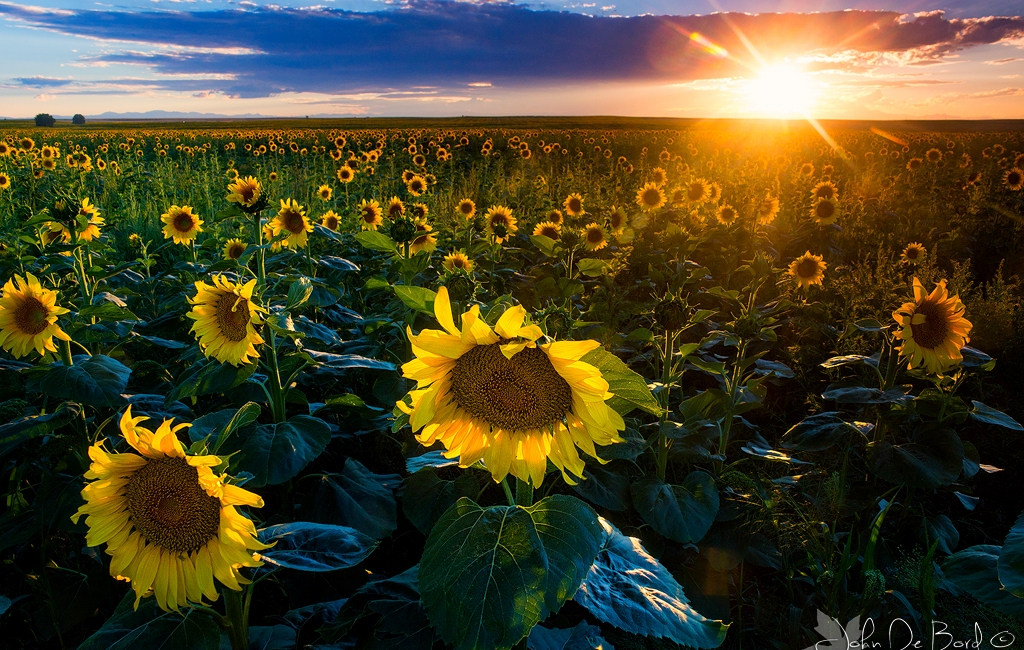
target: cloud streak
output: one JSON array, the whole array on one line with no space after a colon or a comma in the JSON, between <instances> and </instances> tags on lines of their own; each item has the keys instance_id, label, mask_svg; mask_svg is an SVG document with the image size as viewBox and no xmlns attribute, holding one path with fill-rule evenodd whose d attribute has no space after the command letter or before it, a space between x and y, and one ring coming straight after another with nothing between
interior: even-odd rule
<instances>
[{"instance_id":1,"label":"cloud streak","mask_svg":"<svg viewBox=\"0 0 1024 650\"><path fill-rule=\"evenodd\" d=\"M164 89L219 92L236 97L263 97L285 93L353 94L430 86L445 88L518 87L631 81L674 83L751 74L758 61L748 46L768 59L814 55L868 60L881 55L908 64L931 62L966 48L1024 37L1024 17L949 19L940 11L909 16L888 11L770 14L715 14L704 16L595 17L566 12L540 11L509 3L413 0L396 9L365 13L319 7L302 9L268 7L196 12L182 11L54 10L0 2L0 16L27 26L108 42L112 50L83 58L79 63L89 66L124 64L145 67L156 76L139 83ZM71 87L63 80L20 78L13 83L54 92Z\"/></svg>"}]
</instances>

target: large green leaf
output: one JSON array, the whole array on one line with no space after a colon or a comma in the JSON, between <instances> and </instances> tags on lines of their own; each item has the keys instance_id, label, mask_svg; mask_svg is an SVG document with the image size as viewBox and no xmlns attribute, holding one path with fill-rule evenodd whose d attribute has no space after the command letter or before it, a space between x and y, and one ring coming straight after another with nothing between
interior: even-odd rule
<instances>
[{"instance_id":1,"label":"large green leaf","mask_svg":"<svg viewBox=\"0 0 1024 650\"><path fill-rule=\"evenodd\" d=\"M1016 596L1024 598L1024 512L1018 518L1015 524L1008 533L998 559L998 578L1004 589L1011 592Z\"/></svg>"},{"instance_id":2,"label":"large green leaf","mask_svg":"<svg viewBox=\"0 0 1024 650\"><path fill-rule=\"evenodd\" d=\"M436 292L426 288L414 286L396 285L394 289L396 295L408 308L433 316L434 314L434 302L436 298Z\"/></svg>"},{"instance_id":3,"label":"large green leaf","mask_svg":"<svg viewBox=\"0 0 1024 650\"><path fill-rule=\"evenodd\" d=\"M598 552L602 535L595 513L581 501L572 497L558 495L546 498L531 507L511 506L482 507L467 498L461 498L439 520L427 540L419 573L420 592L431 622L445 641L460 650L485 649L507 650L527 635L533 627L574 594Z\"/></svg>"},{"instance_id":4,"label":"large green leaf","mask_svg":"<svg viewBox=\"0 0 1024 650\"><path fill-rule=\"evenodd\" d=\"M911 441L894 445L887 440L873 442L868 445L868 459L875 475L890 482L928 489L933 489L950 484L957 480L963 467L964 447L953 429L936 425L927 425L918 428Z\"/></svg>"},{"instance_id":5,"label":"large green leaf","mask_svg":"<svg viewBox=\"0 0 1024 650\"><path fill-rule=\"evenodd\" d=\"M308 508L310 521L348 526L356 529L374 539L382 539L389 536L397 527L397 503L392 490L387 483L397 485L401 478L397 475L379 475L371 472L354 458L347 458L340 473L325 474L317 479L318 486Z\"/></svg>"},{"instance_id":6,"label":"large green leaf","mask_svg":"<svg viewBox=\"0 0 1024 650\"><path fill-rule=\"evenodd\" d=\"M662 410L659 404L650 391L645 380L614 355L601 348L597 348L583 356L581 360L598 368L609 385L609 390L614 396L607 403L623 416L635 408L639 408L653 415L660 415Z\"/></svg>"},{"instance_id":7,"label":"large green leaf","mask_svg":"<svg viewBox=\"0 0 1024 650\"><path fill-rule=\"evenodd\" d=\"M720 621L706 619L691 606L681 586L667 569L643 549L638 539L625 536L603 518L599 520L606 534L600 553L573 599L600 620L633 634L664 638L686 646L698 648L716 648L724 641L728 627Z\"/></svg>"},{"instance_id":8,"label":"large green leaf","mask_svg":"<svg viewBox=\"0 0 1024 650\"><path fill-rule=\"evenodd\" d=\"M257 363L252 363L240 366L235 366L213 360L203 363L196 363L185 370L178 379L177 383L167 396L167 403L186 397L218 393L222 393L244 382L256 371Z\"/></svg>"},{"instance_id":9,"label":"large green leaf","mask_svg":"<svg viewBox=\"0 0 1024 650\"><path fill-rule=\"evenodd\" d=\"M220 627L209 614L195 609L183 609L182 613L162 612L157 605L154 598L146 598L140 604L138 610L134 610L135 593L129 590L104 625L79 646L77 650L132 650L140 647L149 650L217 650L220 642Z\"/></svg>"},{"instance_id":10,"label":"large green leaf","mask_svg":"<svg viewBox=\"0 0 1024 650\"><path fill-rule=\"evenodd\" d=\"M973 408L969 413L970 417L976 420L996 425L1015 431L1024 431L1024 427L1012 417L1003 412L988 406L981 402L977 401L972 401Z\"/></svg>"},{"instance_id":11,"label":"large green leaf","mask_svg":"<svg viewBox=\"0 0 1024 650\"><path fill-rule=\"evenodd\" d=\"M1003 588L999 578L998 565L1001 547L993 545L980 545L967 548L948 557L942 566L944 577L990 607L1011 616L1024 617L1024 599Z\"/></svg>"},{"instance_id":12,"label":"large green leaf","mask_svg":"<svg viewBox=\"0 0 1024 650\"><path fill-rule=\"evenodd\" d=\"M806 418L789 429L783 436L781 444L784 448L796 450L817 452L826 450L845 438L859 431L858 429L841 418L838 412L831 411L817 414Z\"/></svg>"},{"instance_id":13,"label":"large green leaf","mask_svg":"<svg viewBox=\"0 0 1024 650\"><path fill-rule=\"evenodd\" d=\"M248 485L255 487L280 484L292 478L325 449L331 438L330 426L324 421L313 416L297 415L282 423L260 425L246 437L237 456L232 460L232 471L248 471L254 476Z\"/></svg>"},{"instance_id":14,"label":"large green leaf","mask_svg":"<svg viewBox=\"0 0 1024 650\"><path fill-rule=\"evenodd\" d=\"M261 557L269 564L303 571L324 572L353 567L363 561L377 546L377 542L356 530L348 527L307 522L295 522L267 527L259 531L259 539L264 543L275 543L274 547L260 552Z\"/></svg>"},{"instance_id":15,"label":"large green leaf","mask_svg":"<svg viewBox=\"0 0 1024 650\"><path fill-rule=\"evenodd\" d=\"M78 355L73 358L73 365L67 366L60 362L53 362L45 374L29 387L57 399L68 399L95 407L106 407L117 409L125 403L125 398L121 395L126 392L131 369L113 358L103 355Z\"/></svg>"},{"instance_id":16,"label":"large green leaf","mask_svg":"<svg viewBox=\"0 0 1024 650\"><path fill-rule=\"evenodd\" d=\"M460 472L455 480L443 480L434 467L426 466L408 476L402 494L402 508L407 518L424 534L429 534L437 520L461 497L474 497L479 493L480 487L478 480L471 472Z\"/></svg>"},{"instance_id":17,"label":"large green leaf","mask_svg":"<svg viewBox=\"0 0 1024 650\"><path fill-rule=\"evenodd\" d=\"M528 650L615 650L613 646L601 637L601 631L598 627L591 625L584 621L573 628L562 629L537 626L533 629L529 637L527 646Z\"/></svg>"},{"instance_id":18,"label":"large green leaf","mask_svg":"<svg viewBox=\"0 0 1024 650\"><path fill-rule=\"evenodd\" d=\"M32 438L44 435L61 427L78 417L81 408L73 403L64 403L51 413L44 415L33 415L16 419L0 426L0 458L9 453L24 442Z\"/></svg>"},{"instance_id":19,"label":"large green leaf","mask_svg":"<svg viewBox=\"0 0 1024 650\"><path fill-rule=\"evenodd\" d=\"M356 647L391 648L406 650L430 650L434 645L437 635L430 625L420 597L417 565L393 577L369 582L358 589L342 604L333 620L317 630L327 642L336 643L349 634L355 624L362 620L370 623L369 638L359 637Z\"/></svg>"},{"instance_id":20,"label":"large green leaf","mask_svg":"<svg viewBox=\"0 0 1024 650\"><path fill-rule=\"evenodd\" d=\"M396 252L396 243L388 236L379 232L367 230L354 235L354 239L364 247L370 250L385 252Z\"/></svg>"},{"instance_id":21,"label":"large green leaf","mask_svg":"<svg viewBox=\"0 0 1024 650\"><path fill-rule=\"evenodd\" d=\"M719 508L719 496L713 477L699 470L688 474L681 485L671 485L654 476L643 477L632 485L633 504L646 522L662 535L681 543L695 543L700 541L711 527Z\"/></svg>"}]
</instances>

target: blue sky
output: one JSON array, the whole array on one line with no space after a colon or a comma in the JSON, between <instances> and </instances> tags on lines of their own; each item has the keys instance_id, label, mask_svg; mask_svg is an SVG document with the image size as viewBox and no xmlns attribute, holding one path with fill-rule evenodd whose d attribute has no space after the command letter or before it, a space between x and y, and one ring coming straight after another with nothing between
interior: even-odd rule
<instances>
[{"instance_id":1,"label":"blue sky","mask_svg":"<svg viewBox=\"0 0 1024 650\"><path fill-rule=\"evenodd\" d=\"M107 3L37 0L30 4L0 0L0 116L22 117L45 111L58 115L154 111L279 115L427 115L606 114L693 117L797 116L807 114L824 118L902 118L907 117L1024 118L1024 24L1019 1L983 0L974 3L853 1L715 2L652 0L523 3L441 0L316 0L318 4L293 0L124 0Z\"/></svg>"}]
</instances>

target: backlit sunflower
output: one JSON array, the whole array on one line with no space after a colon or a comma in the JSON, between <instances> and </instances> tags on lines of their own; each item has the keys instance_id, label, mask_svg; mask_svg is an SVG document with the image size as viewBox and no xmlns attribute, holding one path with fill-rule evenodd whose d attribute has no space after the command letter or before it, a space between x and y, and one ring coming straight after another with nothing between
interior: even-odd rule
<instances>
[{"instance_id":1,"label":"backlit sunflower","mask_svg":"<svg viewBox=\"0 0 1024 650\"><path fill-rule=\"evenodd\" d=\"M582 196L578 193L573 193L568 195L568 196L563 203L566 213L571 216L580 216L585 214Z\"/></svg>"},{"instance_id":2,"label":"backlit sunflower","mask_svg":"<svg viewBox=\"0 0 1024 650\"><path fill-rule=\"evenodd\" d=\"M723 204L716 211L716 218L722 225L732 225L738 220L738 212L731 205Z\"/></svg>"},{"instance_id":3,"label":"backlit sunflower","mask_svg":"<svg viewBox=\"0 0 1024 650\"><path fill-rule=\"evenodd\" d=\"M496 243L500 244L507 240L518 230L516 218L512 216L512 211L508 207L499 205L490 207L486 212L484 216L488 236L494 236Z\"/></svg>"},{"instance_id":4,"label":"backlit sunflower","mask_svg":"<svg viewBox=\"0 0 1024 650\"><path fill-rule=\"evenodd\" d=\"M628 220L625 210L621 207L613 206L610 214L608 218L608 225L612 234L620 234L623 230Z\"/></svg>"},{"instance_id":5,"label":"backlit sunflower","mask_svg":"<svg viewBox=\"0 0 1024 650\"><path fill-rule=\"evenodd\" d=\"M827 268L827 263L824 262L822 256L815 255L807 251L804 255L794 260L790 265L788 271L789 275L795 279L801 289L807 290L813 285L817 285L821 286L824 276L824 272Z\"/></svg>"},{"instance_id":6,"label":"backlit sunflower","mask_svg":"<svg viewBox=\"0 0 1024 650\"><path fill-rule=\"evenodd\" d=\"M837 203L833 200L825 199L818 199L811 209L811 215L814 220L821 225L830 225L836 222L838 215Z\"/></svg>"},{"instance_id":7,"label":"backlit sunflower","mask_svg":"<svg viewBox=\"0 0 1024 650\"><path fill-rule=\"evenodd\" d=\"M473 261L462 251L457 251L446 255L442 263L445 270L451 272L457 270L461 270L467 272L471 272L474 267Z\"/></svg>"},{"instance_id":8,"label":"backlit sunflower","mask_svg":"<svg viewBox=\"0 0 1024 650\"><path fill-rule=\"evenodd\" d=\"M256 284L255 278L244 285L234 283L220 274L213 276L213 285L200 281L195 282L197 296L188 299L193 308L185 315L196 321L190 330L197 335L200 346L208 357L212 357L223 363L229 363L236 366L246 364L259 356L255 346L264 343L254 326L262 323L259 315L264 309L252 303L252 294Z\"/></svg>"},{"instance_id":9,"label":"backlit sunflower","mask_svg":"<svg viewBox=\"0 0 1024 650\"><path fill-rule=\"evenodd\" d=\"M940 373L957 364L962 360L961 348L968 342L972 324L964 318L965 308L957 296L949 296L945 280L938 283L929 295L920 280L915 276L913 284L914 301L905 303L893 313L893 317L903 327L895 336L903 341L899 349L901 354L908 358L908 367L913 368L923 367L928 373Z\"/></svg>"},{"instance_id":10,"label":"backlit sunflower","mask_svg":"<svg viewBox=\"0 0 1024 650\"><path fill-rule=\"evenodd\" d=\"M544 236L556 241L560 238L561 230L560 226L549 221L537 223L532 234L535 236Z\"/></svg>"},{"instance_id":11,"label":"backlit sunflower","mask_svg":"<svg viewBox=\"0 0 1024 650\"><path fill-rule=\"evenodd\" d=\"M562 211L557 209L553 209L548 212L545 218L545 220L556 225L560 227L563 224L564 218Z\"/></svg>"},{"instance_id":12,"label":"backlit sunflower","mask_svg":"<svg viewBox=\"0 0 1024 650\"><path fill-rule=\"evenodd\" d=\"M286 237L282 242L283 246L296 249L306 246L309 232L313 232L313 226L306 216L304 207L300 205L293 199L283 199L278 214L269 223L274 237L286 232Z\"/></svg>"},{"instance_id":13,"label":"backlit sunflower","mask_svg":"<svg viewBox=\"0 0 1024 650\"><path fill-rule=\"evenodd\" d=\"M192 212L193 208L189 206L181 206L173 205L161 216L161 220L165 225L163 229L164 239L172 239L175 244L190 245L202 229L201 226L204 222Z\"/></svg>"},{"instance_id":14,"label":"backlit sunflower","mask_svg":"<svg viewBox=\"0 0 1024 650\"><path fill-rule=\"evenodd\" d=\"M608 238L607 234L602 226L596 222L592 222L585 227L583 233L583 242L587 250L594 251L600 250L604 248L608 245Z\"/></svg>"},{"instance_id":15,"label":"backlit sunflower","mask_svg":"<svg viewBox=\"0 0 1024 650\"><path fill-rule=\"evenodd\" d=\"M904 261L914 264L917 264L923 262L927 255L927 249L922 244L914 242L907 245L901 256Z\"/></svg>"},{"instance_id":16,"label":"backlit sunflower","mask_svg":"<svg viewBox=\"0 0 1024 650\"><path fill-rule=\"evenodd\" d=\"M227 241L223 249L223 256L225 260L230 259L238 260L247 248L247 244L240 239L236 238L232 238Z\"/></svg>"},{"instance_id":17,"label":"backlit sunflower","mask_svg":"<svg viewBox=\"0 0 1024 650\"><path fill-rule=\"evenodd\" d=\"M659 187L665 185L668 179L665 169L658 167L654 167L650 173L650 180Z\"/></svg>"},{"instance_id":18,"label":"backlit sunflower","mask_svg":"<svg viewBox=\"0 0 1024 650\"><path fill-rule=\"evenodd\" d=\"M229 195L226 197L229 202L234 202L246 207L252 207L258 202L262 194L262 187L259 181L254 177L250 176L243 178L236 178L233 182L228 185Z\"/></svg>"},{"instance_id":19,"label":"backlit sunflower","mask_svg":"<svg viewBox=\"0 0 1024 650\"><path fill-rule=\"evenodd\" d=\"M146 417L132 417L130 405L120 420L120 431L135 453L108 453L100 440L88 449L92 462L84 477L91 480L81 492L86 502L71 518L77 523L84 515L89 529L85 541L90 547L106 543L112 577L129 580L136 595L136 610L142 598L153 594L160 608L167 611L219 597L214 579L236 592L249 582L238 573L241 567L259 567L262 563L253 552L269 548L257 540L254 523L236 510L236 506L263 507L262 497L229 483L210 469L222 463L220 457L187 454L176 433L190 424L172 425L172 419L164 420L154 432L139 425Z\"/></svg>"},{"instance_id":20,"label":"backlit sunflower","mask_svg":"<svg viewBox=\"0 0 1024 650\"><path fill-rule=\"evenodd\" d=\"M321 217L321 225L330 230L337 231L340 224L340 217L332 210L330 210Z\"/></svg>"},{"instance_id":21,"label":"backlit sunflower","mask_svg":"<svg viewBox=\"0 0 1024 650\"><path fill-rule=\"evenodd\" d=\"M386 209L387 216L392 219L396 219L405 215L405 204L397 197L392 197L387 204Z\"/></svg>"},{"instance_id":22,"label":"backlit sunflower","mask_svg":"<svg viewBox=\"0 0 1024 650\"><path fill-rule=\"evenodd\" d=\"M78 231L78 236L79 240L88 242L94 240L100 236L100 227L105 225L105 219L100 216L100 211L95 205L91 204L89 198L83 198L79 210L79 215L87 218L88 222L86 226Z\"/></svg>"},{"instance_id":23,"label":"backlit sunflower","mask_svg":"<svg viewBox=\"0 0 1024 650\"><path fill-rule=\"evenodd\" d=\"M437 244L436 235L433 231L433 228L423 220L417 220L415 224L416 233L409 243L410 254L415 255L422 251L432 252L436 250Z\"/></svg>"},{"instance_id":24,"label":"backlit sunflower","mask_svg":"<svg viewBox=\"0 0 1024 650\"><path fill-rule=\"evenodd\" d=\"M707 181L703 179L696 179L689 182L685 187L687 201L692 204L699 204L708 200L711 195L711 188Z\"/></svg>"},{"instance_id":25,"label":"backlit sunflower","mask_svg":"<svg viewBox=\"0 0 1024 650\"><path fill-rule=\"evenodd\" d=\"M1009 190L1018 191L1024 189L1024 171L1017 167L1013 167L1005 172L1003 179L1003 183Z\"/></svg>"},{"instance_id":26,"label":"backlit sunflower","mask_svg":"<svg viewBox=\"0 0 1024 650\"><path fill-rule=\"evenodd\" d=\"M544 479L547 460L551 460L567 482L574 483L570 475L581 477L585 465L576 448L598 459L594 444L605 445L623 441L618 432L625 428L622 418L605 403L612 395L599 369L579 359L601 345L595 341L563 341L537 345L543 334L537 325L523 325L527 313L520 305L507 309L493 329L482 320L477 304L461 317L461 331L456 328L446 287L440 287L435 302L435 314L444 331L425 329L417 336L408 333L416 359L403 365L404 377L417 381L417 388L409 393L411 404L401 400L396 406L410 416L410 423L420 442L426 446L441 441L449 458L459 457L459 465L466 468L481 459L498 483L510 473L538 488Z\"/></svg>"},{"instance_id":27,"label":"backlit sunflower","mask_svg":"<svg viewBox=\"0 0 1024 650\"><path fill-rule=\"evenodd\" d=\"M353 168L346 164L339 168L336 173L336 176L340 182L348 184L355 178L355 172Z\"/></svg>"},{"instance_id":28,"label":"backlit sunflower","mask_svg":"<svg viewBox=\"0 0 1024 650\"><path fill-rule=\"evenodd\" d=\"M838 200L838 190L834 183L828 180L824 180L816 184L812 190L811 197L815 200L821 199L830 200Z\"/></svg>"},{"instance_id":29,"label":"backlit sunflower","mask_svg":"<svg viewBox=\"0 0 1024 650\"><path fill-rule=\"evenodd\" d=\"M413 196L421 196L426 190L427 185L425 179L419 175L415 175L406 183L407 191Z\"/></svg>"},{"instance_id":30,"label":"backlit sunflower","mask_svg":"<svg viewBox=\"0 0 1024 650\"><path fill-rule=\"evenodd\" d=\"M779 210L779 198L768 196L757 205L756 212L756 218L758 223L764 225L771 223L775 218Z\"/></svg>"},{"instance_id":31,"label":"backlit sunflower","mask_svg":"<svg viewBox=\"0 0 1024 650\"><path fill-rule=\"evenodd\" d=\"M649 182L636 192L636 204L644 211L653 211L665 205L666 199L664 192L656 183Z\"/></svg>"},{"instance_id":32,"label":"backlit sunflower","mask_svg":"<svg viewBox=\"0 0 1024 650\"><path fill-rule=\"evenodd\" d=\"M320 186L317 190L317 195L321 200L325 201L329 201L332 196L332 188L328 185L325 184Z\"/></svg>"},{"instance_id":33,"label":"backlit sunflower","mask_svg":"<svg viewBox=\"0 0 1024 650\"><path fill-rule=\"evenodd\" d=\"M472 220L476 213L476 205L471 199L465 198L460 200L457 207L457 212L467 220Z\"/></svg>"},{"instance_id":34,"label":"backlit sunflower","mask_svg":"<svg viewBox=\"0 0 1024 650\"><path fill-rule=\"evenodd\" d=\"M42 356L46 351L57 352L53 342L54 337L64 341L71 341L70 337L57 325L58 317L70 311L57 304L57 294L54 290L45 289L34 275L27 273L24 277L17 275L7 281L3 288L3 293L0 297L0 346L17 358L25 357L33 348Z\"/></svg>"},{"instance_id":35,"label":"backlit sunflower","mask_svg":"<svg viewBox=\"0 0 1024 650\"><path fill-rule=\"evenodd\" d=\"M717 203L721 199L722 195L722 190L720 185L716 182L708 183L708 196L707 200L712 203Z\"/></svg>"}]
</instances>

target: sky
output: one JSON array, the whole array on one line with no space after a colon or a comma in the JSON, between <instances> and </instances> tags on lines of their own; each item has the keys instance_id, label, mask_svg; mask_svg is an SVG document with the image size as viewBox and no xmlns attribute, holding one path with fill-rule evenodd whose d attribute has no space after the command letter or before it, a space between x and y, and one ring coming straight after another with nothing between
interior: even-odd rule
<instances>
[{"instance_id":1,"label":"sky","mask_svg":"<svg viewBox=\"0 0 1024 650\"><path fill-rule=\"evenodd\" d=\"M1020 0L822 0L606 0L602 2L463 0L115 0L108 1L36 0L31 4L0 0L0 117L23 118L44 112L59 116L163 112L287 117L322 116L598 115L682 117L764 117L836 119L1024 119L1024 5Z\"/></svg>"}]
</instances>

